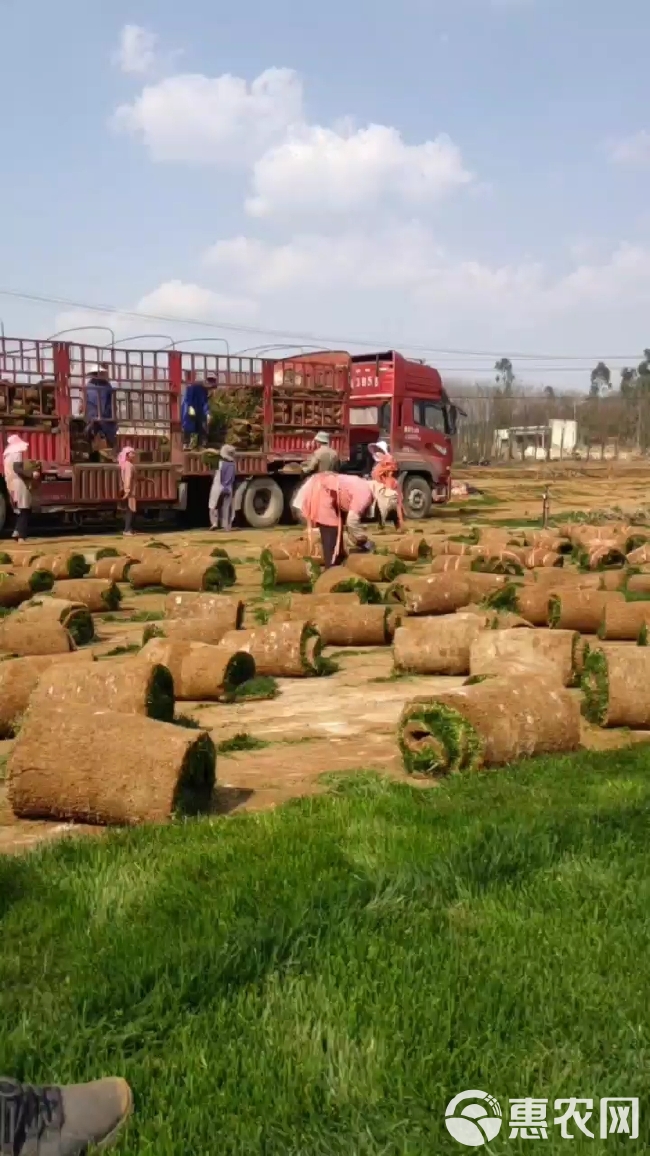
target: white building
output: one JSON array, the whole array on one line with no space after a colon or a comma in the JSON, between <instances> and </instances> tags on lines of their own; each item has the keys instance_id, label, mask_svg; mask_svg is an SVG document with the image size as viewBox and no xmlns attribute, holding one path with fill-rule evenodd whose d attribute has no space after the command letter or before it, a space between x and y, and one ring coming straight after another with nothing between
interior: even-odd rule
<instances>
[{"instance_id":1,"label":"white building","mask_svg":"<svg viewBox=\"0 0 650 1156\"><path fill-rule=\"evenodd\" d=\"M572 419L551 419L547 424L538 426L519 426L495 431L494 444L494 455L500 458L510 458L518 460L559 460L573 455L577 445L577 422Z\"/></svg>"}]
</instances>

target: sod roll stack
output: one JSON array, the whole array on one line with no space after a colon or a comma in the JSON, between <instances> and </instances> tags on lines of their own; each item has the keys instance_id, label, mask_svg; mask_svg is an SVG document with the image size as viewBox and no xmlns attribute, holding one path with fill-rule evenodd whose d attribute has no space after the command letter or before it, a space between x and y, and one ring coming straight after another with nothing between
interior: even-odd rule
<instances>
[{"instance_id":1,"label":"sod roll stack","mask_svg":"<svg viewBox=\"0 0 650 1156\"><path fill-rule=\"evenodd\" d=\"M584 697L584 713L587 719L603 727L627 727L641 729L650 728L650 648L621 643L603 643L595 647L590 647L585 657L581 685Z\"/></svg>"},{"instance_id":2,"label":"sod roll stack","mask_svg":"<svg viewBox=\"0 0 650 1156\"><path fill-rule=\"evenodd\" d=\"M294 678L321 675L328 671L321 655L322 643L319 632L311 622L288 621L248 630L230 632L226 634L219 645L230 653L244 650L254 658L257 675Z\"/></svg>"},{"instance_id":3,"label":"sod roll stack","mask_svg":"<svg viewBox=\"0 0 650 1156\"><path fill-rule=\"evenodd\" d=\"M214 701L232 697L238 688L255 677L256 669L252 655L244 651L230 651L202 643L169 641L162 639L152 639L143 649L138 657L143 661L168 668L172 674L176 699L188 701Z\"/></svg>"},{"instance_id":4,"label":"sod roll stack","mask_svg":"<svg viewBox=\"0 0 650 1156\"><path fill-rule=\"evenodd\" d=\"M484 619L478 615L458 613L431 618L407 618L395 634L394 645L394 667L397 672L427 675L451 675L459 676L470 672L470 647L484 630Z\"/></svg>"},{"instance_id":5,"label":"sod roll stack","mask_svg":"<svg viewBox=\"0 0 650 1156\"><path fill-rule=\"evenodd\" d=\"M139 715L114 713L92 714L82 706L71 706L63 710L43 706L38 710L28 710L7 763L9 799L16 815L29 819L46 818L112 825L166 822L173 814L195 814L209 809L214 788L216 759L214 744L206 732L186 729Z\"/></svg>"},{"instance_id":6,"label":"sod roll stack","mask_svg":"<svg viewBox=\"0 0 650 1156\"><path fill-rule=\"evenodd\" d=\"M398 740L407 772L431 775L462 771L475 771L485 767L504 765L521 758L540 754L577 750L580 744L580 707L573 694L561 687L547 673L531 674L528 678L514 677L492 678L426 699L412 701L405 706L398 727Z\"/></svg>"},{"instance_id":7,"label":"sod roll stack","mask_svg":"<svg viewBox=\"0 0 650 1156\"><path fill-rule=\"evenodd\" d=\"M30 706L36 712L49 707L64 711L71 707L85 707L89 716L111 711L123 714L138 714L170 723L174 716L174 685L171 673L164 665L143 662L139 655L125 660L106 659L89 664L71 663L52 664L42 675L31 697Z\"/></svg>"}]
</instances>

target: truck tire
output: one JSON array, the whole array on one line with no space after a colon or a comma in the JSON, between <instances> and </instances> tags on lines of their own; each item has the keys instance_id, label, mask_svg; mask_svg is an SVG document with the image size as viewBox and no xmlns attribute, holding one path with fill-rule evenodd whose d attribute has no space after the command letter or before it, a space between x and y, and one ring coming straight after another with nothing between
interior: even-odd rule
<instances>
[{"instance_id":1,"label":"truck tire","mask_svg":"<svg viewBox=\"0 0 650 1156\"><path fill-rule=\"evenodd\" d=\"M268 477L252 478L246 486L241 505L241 510L244 520L251 528L260 529L269 529L276 525L281 519L284 509L284 496L279 484L273 479Z\"/></svg>"},{"instance_id":2,"label":"truck tire","mask_svg":"<svg viewBox=\"0 0 650 1156\"><path fill-rule=\"evenodd\" d=\"M403 504L406 517L413 519L423 519L428 517L431 511L432 503L432 490L429 481L421 475L411 475L406 480L403 487Z\"/></svg>"}]
</instances>

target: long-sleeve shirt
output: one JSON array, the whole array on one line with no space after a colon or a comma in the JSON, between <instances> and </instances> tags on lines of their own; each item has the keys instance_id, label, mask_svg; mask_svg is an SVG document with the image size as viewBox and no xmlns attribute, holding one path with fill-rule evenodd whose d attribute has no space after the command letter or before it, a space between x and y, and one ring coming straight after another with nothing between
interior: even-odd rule
<instances>
[{"instance_id":1,"label":"long-sleeve shirt","mask_svg":"<svg viewBox=\"0 0 650 1156\"><path fill-rule=\"evenodd\" d=\"M302 464L302 472L306 474L318 472L329 472L337 470L340 465L340 460L335 450L329 446L321 446Z\"/></svg>"},{"instance_id":2,"label":"long-sleeve shirt","mask_svg":"<svg viewBox=\"0 0 650 1156\"><path fill-rule=\"evenodd\" d=\"M181 406L181 423L184 430L193 429L196 420L202 427L206 425L209 414L209 394L204 382L197 382L187 385ZM188 411L194 410L193 415Z\"/></svg>"},{"instance_id":3,"label":"long-sleeve shirt","mask_svg":"<svg viewBox=\"0 0 650 1156\"><path fill-rule=\"evenodd\" d=\"M222 493L232 493L234 486L236 475L236 466L234 462L222 460L219 467L219 473L220 489Z\"/></svg>"},{"instance_id":4,"label":"long-sleeve shirt","mask_svg":"<svg viewBox=\"0 0 650 1156\"><path fill-rule=\"evenodd\" d=\"M91 378L88 383L86 393L85 408L86 420L91 421L100 420L110 421L114 418L113 407L113 386L110 382L103 379Z\"/></svg>"},{"instance_id":5,"label":"long-sleeve shirt","mask_svg":"<svg viewBox=\"0 0 650 1156\"><path fill-rule=\"evenodd\" d=\"M325 474L316 474L311 481L302 508L303 514L312 525L336 526L340 525L342 518L351 513L360 518L371 508L374 498L372 487L367 480L353 475Z\"/></svg>"}]
</instances>

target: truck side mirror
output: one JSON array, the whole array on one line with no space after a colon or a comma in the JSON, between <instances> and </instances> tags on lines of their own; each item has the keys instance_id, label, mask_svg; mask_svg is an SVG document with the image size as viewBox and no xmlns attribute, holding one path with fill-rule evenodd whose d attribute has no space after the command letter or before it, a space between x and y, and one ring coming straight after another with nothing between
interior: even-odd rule
<instances>
[{"instance_id":1,"label":"truck side mirror","mask_svg":"<svg viewBox=\"0 0 650 1156\"><path fill-rule=\"evenodd\" d=\"M458 409L455 405L451 404L448 409L449 436L455 436L458 428Z\"/></svg>"}]
</instances>

